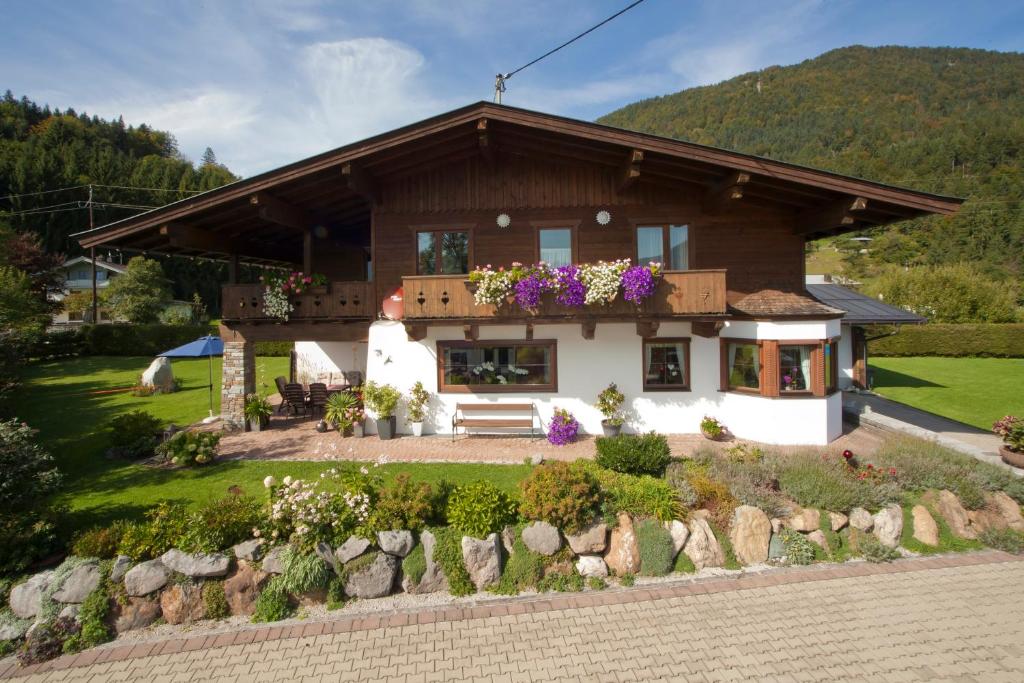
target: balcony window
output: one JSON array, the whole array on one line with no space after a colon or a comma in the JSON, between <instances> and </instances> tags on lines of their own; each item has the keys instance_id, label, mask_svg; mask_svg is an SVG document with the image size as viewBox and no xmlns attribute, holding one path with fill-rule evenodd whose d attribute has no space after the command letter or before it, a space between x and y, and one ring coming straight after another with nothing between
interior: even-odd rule
<instances>
[{"instance_id":1,"label":"balcony window","mask_svg":"<svg viewBox=\"0 0 1024 683\"><path fill-rule=\"evenodd\" d=\"M465 274L469 272L469 233L464 231L440 231L423 231L417 232L417 273L421 275L452 274Z\"/></svg>"},{"instance_id":2,"label":"balcony window","mask_svg":"<svg viewBox=\"0 0 1024 683\"><path fill-rule=\"evenodd\" d=\"M636 256L636 263L641 265L653 262L662 263L667 270L689 270L689 238L687 225L644 225L637 227L636 238L637 251Z\"/></svg>"},{"instance_id":3,"label":"balcony window","mask_svg":"<svg viewBox=\"0 0 1024 683\"><path fill-rule=\"evenodd\" d=\"M760 345L755 342L730 341L723 344L724 351L722 361L724 365L725 387L731 390L756 392L760 390L761 360L760 355Z\"/></svg>"},{"instance_id":4,"label":"balcony window","mask_svg":"<svg viewBox=\"0 0 1024 683\"><path fill-rule=\"evenodd\" d=\"M543 228L538 230L539 252L539 260L547 263L552 266L557 267L569 265L573 263L572 242L572 228Z\"/></svg>"},{"instance_id":5,"label":"balcony window","mask_svg":"<svg viewBox=\"0 0 1024 683\"><path fill-rule=\"evenodd\" d=\"M643 384L645 391L671 390L680 391L689 391L689 339L683 338L674 339L658 338L656 339L645 339L643 343L643 369L644 373Z\"/></svg>"},{"instance_id":6,"label":"balcony window","mask_svg":"<svg viewBox=\"0 0 1024 683\"><path fill-rule=\"evenodd\" d=\"M441 392L454 393L551 392L557 390L555 358L556 346L554 341L501 341L473 342L449 341L438 342L439 386Z\"/></svg>"}]
</instances>

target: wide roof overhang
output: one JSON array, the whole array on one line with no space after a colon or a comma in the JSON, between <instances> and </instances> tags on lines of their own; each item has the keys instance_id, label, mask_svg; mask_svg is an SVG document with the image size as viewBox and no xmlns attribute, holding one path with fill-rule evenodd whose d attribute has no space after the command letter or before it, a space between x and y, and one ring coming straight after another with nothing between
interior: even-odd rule
<instances>
[{"instance_id":1,"label":"wide roof overhang","mask_svg":"<svg viewBox=\"0 0 1024 683\"><path fill-rule=\"evenodd\" d=\"M384 182L478 155L517 154L559 161L594 163L617 169L623 186L638 182L700 189L708 203L742 202L794 211L794 230L810 238L882 225L929 214L953 214L964 201L730 151L487 102L480 102L323 153L75 236L83 247L110 247L188 256L221 257L236 253L245 262L271 264L302 263L302 241L290 233L323 227L355 245L367 245L371 206L380 200L379 186Z\"/></svg>"}]
</instances>

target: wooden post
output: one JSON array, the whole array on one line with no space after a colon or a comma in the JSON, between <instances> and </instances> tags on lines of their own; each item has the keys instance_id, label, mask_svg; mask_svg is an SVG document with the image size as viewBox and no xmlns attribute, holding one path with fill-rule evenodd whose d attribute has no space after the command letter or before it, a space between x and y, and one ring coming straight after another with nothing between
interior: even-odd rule
<instances>
[{"instance_id":1,"label":"wooden post","mask_svg":"<svg viewBox=\"0 0 1024 683\"><path fill-rule=\"evenodd\" d=\"M233 285L238 283L239 257L237 253L231 253L228 263L228 283Z\"/></svg>"},{"instance_id":2,"label":"wooden post","mask_svg":"<svg viewBox=\"0 0 1024 683\"><path fill-rule=\"evenodd\" d=\"M98 319L97 273L96 254L96 250L94 246L90 248L90 256L92 264L92 323L97 325Z\"/></svg>"},{"instance_id":3,"label":"wooden post","mask_svg":"<svg viewBox=\"0 0 1024 683\"><path fill-rule=\"evenodd\" d=\"M312 230L306 227L303 231L303 273L308 276L312 273Z\"/></svg>"}]
</instances>

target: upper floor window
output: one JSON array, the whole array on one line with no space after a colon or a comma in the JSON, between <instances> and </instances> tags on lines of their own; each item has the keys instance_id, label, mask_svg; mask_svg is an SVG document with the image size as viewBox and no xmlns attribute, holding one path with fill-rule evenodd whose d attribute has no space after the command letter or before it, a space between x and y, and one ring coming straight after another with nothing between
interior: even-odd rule
<instances>
[{"instance_id":1,"label":"upper floor window","mask_svg":"<svg viewBox=\"0 0 1024 683\"><path fill-rule=\"evenodd\" d=\"M453 231L438 230L434 231L420 231L416 233L417 241L417 273L421 275L450 274L465 274L469 272L469 233L465 231Z\"/></svg>"},{"instance_id":2,"label":"upper floor window","mask_svg":"<svg viewBox=\"0 0 1024 683\"><path fill-rule=\"evenodd\" d=\"M637 247L636 264L646 264L652 261L662 263L666 270L689 270L689 238L687 225L641 225L636 228L636 243Z\"/></svg>"},{"instance_id":3,"label":"upper floor window","mask_svg":"<svg viewBox=\"0 0 1024 683\"><path fill-rule=\"evenodd\" d=\"M552 266L557 267L569 265L573 263L572 236L572 228L560 228L539 228L538 233L539 261L543 261Z\"/></svg>"}]
</instances>

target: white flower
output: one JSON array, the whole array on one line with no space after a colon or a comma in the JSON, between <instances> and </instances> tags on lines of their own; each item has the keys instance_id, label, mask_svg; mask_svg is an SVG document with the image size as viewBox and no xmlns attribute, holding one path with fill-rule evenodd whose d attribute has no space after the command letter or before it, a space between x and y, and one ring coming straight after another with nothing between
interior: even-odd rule
<instances>
[{"instance_id":1,"label":"white flower","mask_svg":"<svg viewBox=\"0 0 1024 683\"><path fill-rule=\"evenodd\" d=\"M259 529L253 529L252 533L255 538L259 538L260 537L260 533Z\"/></svg>"},{"instance_id":2,"label":"white flower","mask_svg":"<svg viewBox=\"0 0 1024 683\"><path fill-rule=\"evenodd\" d=\"M359 472L364 475L369 475L369 471L365 466L361 466Z\"/></svg>"},{"instance_id":3,"label":"white flower","mask_svg":"<svg viewBox=\"0 0 1024 683\"><path fill-rule=\"evenodd\" d=\"M276 479L272 476L268 476L263 480L263 484L266 488L270 488L276 484Z\"/></svg>"},{"instance_id":4,"label":"white flower","mask_svg":"<svg viewBox=\"0 0 1024 683\"><path fill-rule=\"evenodd\" d=\"M290 476L285 476L283 480L283 484L286 486L290 486L291 485L293 480Z\"/></svg>"}]
</instances>

